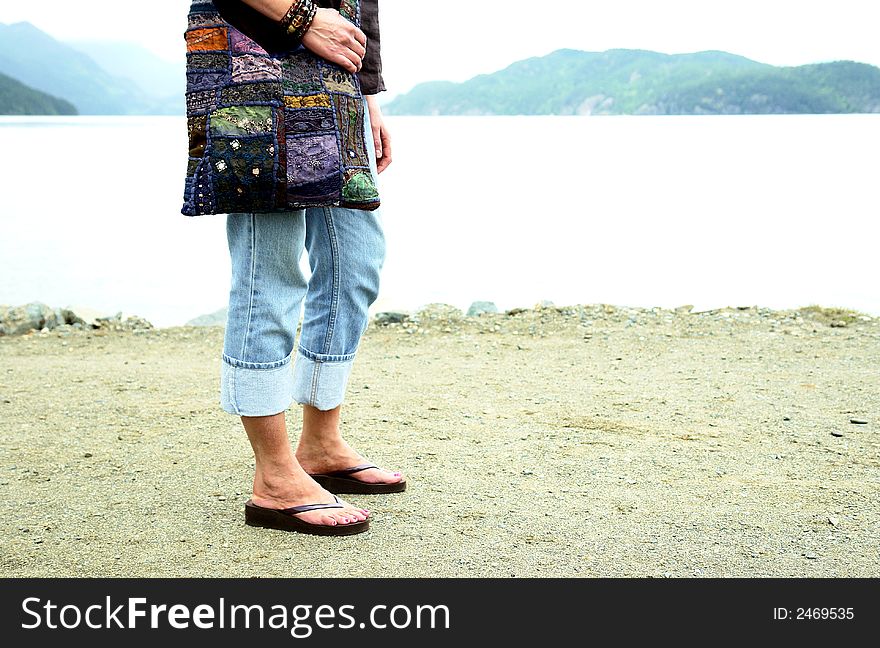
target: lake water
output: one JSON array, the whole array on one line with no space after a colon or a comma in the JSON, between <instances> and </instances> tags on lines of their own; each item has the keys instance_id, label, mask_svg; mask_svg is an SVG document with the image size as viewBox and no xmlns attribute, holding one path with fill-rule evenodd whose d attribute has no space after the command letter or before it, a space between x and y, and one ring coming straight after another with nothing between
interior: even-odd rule
<instances>
[{"instance_id":1,"label":"lake water","mask_svg":"<svg viewBox=\"0 0 880 648\"><path fill-rule=\"evenodd\" d=\"M472 300L491 300L503 309L551 300L558 305L584 303L671 307L693 303L697 309L745 305L787 308L813 304L848 307L880 316L880 115L809 116L389 118L396 162L381 178L382 212L388 243L381 296L373 310L412 309L437 300L466 308ZM226 305L230 273L223 216L185 217L179 214L187 144L184 118L7 118L0 118L0 304L43 301L53 306L77 305L140 314L159 326L176 325Z\"/></svg>"}]
</instances>

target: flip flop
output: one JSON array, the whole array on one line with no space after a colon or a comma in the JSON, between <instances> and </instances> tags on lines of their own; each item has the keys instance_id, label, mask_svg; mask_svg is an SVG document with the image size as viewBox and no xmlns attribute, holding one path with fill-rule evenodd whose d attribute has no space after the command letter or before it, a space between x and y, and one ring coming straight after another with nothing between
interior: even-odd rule
<instances>
[{"instance_id":1,"label":"flip flop","mask_svg":"<svg viewBox=\"0 0 880 648\"><path fill-rule=\"evenodd\" d=\"M334 536L343 536L352 535L367 531L369 527L369 519L348 524L339 524L335 526L309 523L293 516L297 514L316 510L345 508L334 495L335 503L302 505L284 509L272 509L254 505L251 499L245 503L245 521L247 525L315 535Z\"/></svg>"},{"instance_id":2,"label":"flip flop","mask_svg":"<svg viewBox=\"0 0 880 648\"><path fill-rule=\"evenodd\" d=\"M396 483L369 483L350 477L350 475L366 470L379 467L372 464L364 464L328 473L310 474L313 479L326 490L332 493L347 494L384 494L402 492L406 490L406 479Z\"/></svg>"}]
</instances>

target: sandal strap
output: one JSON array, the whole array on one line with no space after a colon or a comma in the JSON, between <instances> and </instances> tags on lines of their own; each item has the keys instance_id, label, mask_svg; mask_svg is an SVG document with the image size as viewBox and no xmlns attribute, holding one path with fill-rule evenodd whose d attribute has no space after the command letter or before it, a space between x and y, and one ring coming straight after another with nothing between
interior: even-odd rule
<instances>
[{"instance_id":1,"label":"sandal strap","mask_svg":"<svg viewBox=\"0 0 880 648\"><path fill-rule=\"evenodd\" d=\"M287 514L292 515L317 510L329 509L344 508L344 505L340 503L338 497L334 496L335 503L325 503L301 505L282 510L281 512Z\"/></svg>"},{"instance_id":2,"label":"sandal strap","mask_svg":"<svg viewBox=\"0 0 880 648\"><path fill-rule=\"evenodd\" d=\"M371 464L363 464L345 469L329 472L324 474L328 476L345 476L349 475L366 470L371 469L378 469L378 466Z\"/></svg>"}]
</instances>

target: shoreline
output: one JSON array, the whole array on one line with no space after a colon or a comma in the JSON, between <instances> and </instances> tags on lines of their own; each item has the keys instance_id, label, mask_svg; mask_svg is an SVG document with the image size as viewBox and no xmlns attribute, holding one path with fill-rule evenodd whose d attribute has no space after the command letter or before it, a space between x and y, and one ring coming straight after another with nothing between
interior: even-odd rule
<instances>
[{"instance_id":1,"label":"shoreline","mask_svg":"<svg viewBox=\"0 0 880 648\"><path fill-rule=\"evenodd\" d=\"M625 313L632 319L666 317L727 317L744 314L779 323L792 319L809 319L821 324L843 327L855 322L867 322L880 321L880 317L853 309L821 306L816 304L789 309L774 309L757 305L745 306L728 306L699 310L688 304L672 308L631 306L601 303L559 306L549 301L540 302L530 307L515 307L500 311L493 302L476 301L467 310L447 303L430 303L413 310L370 309L370 322L375 325L398 324L407 321L417 322L421 319L435 319L439 316L451 320L485 317L502 318L527 312L551 309L561 314L590 313L606 316ZM185 328L225 327L226 309L196 317L181 325L155 326L143 317L121 311L110 314L86 307L53 308L40 302L13 307L0 304L0 338L21 335L45 334L54 331L65 333L76 331L113 330L169 330Z\"/></svg>"}]
</instances>

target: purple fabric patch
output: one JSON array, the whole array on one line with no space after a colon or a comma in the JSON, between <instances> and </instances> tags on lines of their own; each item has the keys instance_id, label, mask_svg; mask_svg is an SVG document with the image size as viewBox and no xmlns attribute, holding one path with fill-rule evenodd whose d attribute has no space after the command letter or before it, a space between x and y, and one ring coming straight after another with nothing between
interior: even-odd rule
<instances>
[{"instance_id":1,"label":"purple fabric patch","mask_svg":"<svg viewBox=\"0 0 880 648\"><path fill-rule=\"evenodd\" d=\"M280 81L282 76L282 70L280 60L249 54L233 56L232 63L232 80L237 83L251 81Z\"/></svg>"},{"instance_id":2,"label":"purple fabric patch","mask_svg":"<svg viewBox=\"0 0 880 648\"><path fill-rule=\"evenodd\" d=\"M319 182L339 174L340 162L338 148L334 134L320 136L295 137L287 139L287 161L288 182L294 186Z\"/></svg>"},{"instance_id":3,"label":"purple fabric patch","mask_svg":"<svg viewBox=\"0 0 880 648\"><path fill-rule=\"evenodd\" d=\"M259 44L237 29L230 29L229 33L231 44L231 49L233 53L240 54L260 54L266 56L269 54Z\"/></svg>"}]
</instances>

